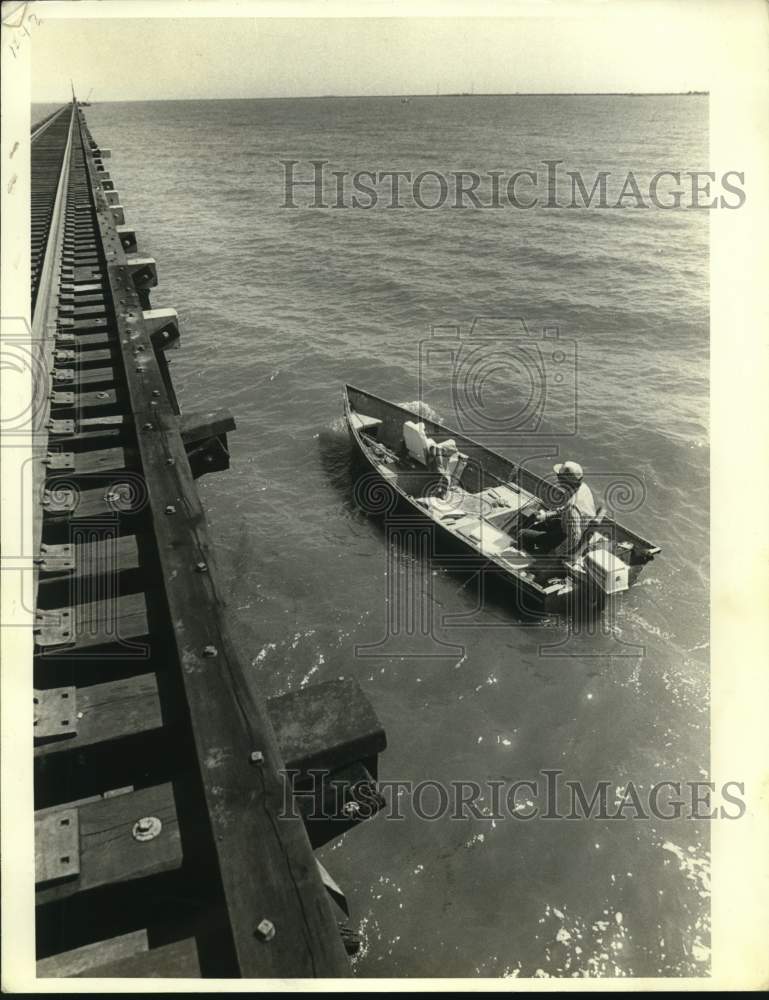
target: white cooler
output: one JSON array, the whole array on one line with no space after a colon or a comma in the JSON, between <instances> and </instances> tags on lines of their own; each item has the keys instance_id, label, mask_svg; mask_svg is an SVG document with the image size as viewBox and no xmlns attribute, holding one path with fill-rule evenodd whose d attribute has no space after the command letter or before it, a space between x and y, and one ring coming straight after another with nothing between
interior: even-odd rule
<instances>
[{"instance_id":1,"label":"white cooler","mask_svg":"<svg viewBox=\"0 0 769 1000\"><path fill-rule=\"evenodd\" d=\"M629 568L627 564L606 549L595 549L588 552L584 558L584 565L591 578L605 594L613 594L626 591L629 587Z\"/></svg>"}]
</instances>

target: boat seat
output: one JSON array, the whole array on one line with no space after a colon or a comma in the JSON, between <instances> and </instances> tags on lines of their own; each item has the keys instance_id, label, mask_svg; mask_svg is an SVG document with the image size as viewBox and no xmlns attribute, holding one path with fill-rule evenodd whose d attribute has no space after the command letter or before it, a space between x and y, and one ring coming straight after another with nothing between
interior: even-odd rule
<instances>
[{"instance_id":1,"label":"boat seat","mask_svg":"<svg viewBox=\"0 0 769 1000\"><path fill-rule=\"evenodd\" d=\"M427 436L423 422L405 421L403 425L403 439L408 453L411 457L422 465L426 465L429 457L431 448L435 446L435 442Z\"/></svg>"},{"instance_id":2,"label":"boat seat","mask_svg":"<svg viewBox=\"0 0 769 1000\"><path fill-rule=\"evenodd\" d=\"M411 458L423 466L435 468L447 481L450 486L460 480L469 457L459 451L454 439L450 438L438 443L425 432L424 422L405 421L403 427L403 439L407 452Z\"/></svg>"},{"instance_id":3,"label":"boat seat","mask_svg":"<svg viewBox=\"0 0 769 1000\"><path fill-rule=\"evenodd\" d=\"M403 438L407 451L411 457L423 465L428 465L432 456L450 455L458 452L454 439L448 439L442 442L438 443L432 438L428 436L425 430L424 422L405 421L403 427Z\"/></svg>"},{"instance_id":4,"label":"boat seat","mask_svg":"<svg viewBox=\"0 0 769 1000\"><path fill-rule=\"evenodd\" d=\"M431 512L437 518L450 521L466 517L469 512L464 509L462 505L463 500L462 496L457 497L452 495L444 498L434 496L416 497L416 502Z\"/></svg>"},{"instance_id":5,"label":"boat seat","mask_svg":"<svg viewBox=\"0 0 769 1000\"><path fill-rule=\"evenodd\" d=\"M382 424L382 420L374 417L369 416L353 411L350 415L350 421L353 427L358 431L371 431L375 430Z\"/></svg>"},{"instance_id":6,"label":"boat seat","mask_svg":"<svg viewBox=\"0 0 769 1000\"><path fill-rule=\"evenodd\" d=\"M477 546L484 555L499 556L503 551L511 549L511 539L507 533L496 528L477 516L471 515L456 524L456 531Z\"/></svg>"}]
</instances>

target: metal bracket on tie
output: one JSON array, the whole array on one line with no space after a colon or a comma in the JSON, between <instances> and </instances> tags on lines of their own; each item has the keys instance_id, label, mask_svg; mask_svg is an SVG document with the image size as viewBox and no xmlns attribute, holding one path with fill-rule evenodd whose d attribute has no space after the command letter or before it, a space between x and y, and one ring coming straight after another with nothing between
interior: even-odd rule
<instances>
[{"instance_id":1,"label":"metal bracket on tie","mask_svg":"<svg viewBox=\"0 0 769 1000\"><path fill-rule=\"evenodd\" d=\"M75 568L74 548L71 543L59 544L44 544L40 545L40 556L38 562L40 570L47 573L71 571Z\"/></svg>"},{"instance_id":2,"label":"metal bracket on tie","mask_svg":"<svg viewBox=\"0 0 769 1000\"><path fill-rule=\"evenodd\" d=\"M70 407L74 405L75 399L75 394L72 392L63 392L54 391L50 395L51 406L66 406Z\"/></svg>"},{"instance_id":3,"label":"metal bracket on tie","mask_svg":"<svg viewBox=\"0 0 769 1000\"><path fill-rule=\"evenodd\" d=\"M75 337L74 333L57 332L55 339L56 343L66 344L75 343Z\"/></svg>"},{"instance_id":4,"label":"metal bracket on tie","mask_svg":"<svg viewBox=\"0 0 769 1000\"><path fill-rule=\"evenodd\" d=\"M39 884L77 876L80 872L79 815L77 809L58 809L35 819L35 882Z\"/></svg>"},{"instance_id":5,"label":"metal bracket on tie","mask_svg":"<svg viewBox=\"0 0 769 1000\"><path fill-rule=\"evenodd\" d=\"M74 369L54 369L52 376L55 381L62 383L74 382L75 378L75 373Z\"/></svg>"},{"instance_id":6,"label":"metal bracket on tie","mask_svg":"<svg viewBox=\"0 0 769 1000\"><path fill-rule=\"evenodd\" d=\"M110 207L118 205L120 197L118 191L114 190L106 190L104 193L106 202Z\"/></svg>"},{"instance_id":7,"label":"metal bracket on tie","mask_svg":"<svg viewBox=\"0 0 769 1000\"><path fill-rule=\"evenodd\" d=\"M63 330L65 329L74 327L74 318L62 317L57 320L58 327Z\"/></svg>"},{"instance_id":8,"label":"metal bracket on tie","mask_svg":"<svg viewBox=\"0 0 769 1000\"><path fill-rule=\"evenodd\" d=\"M57 490L56 491L44 490L42 500L42 506L45 513L50 515L70 513L75 510L76 504L76 493L74 489Z\"/></svg>"},{"instance_id":9,"label":"metal bracket on tie","mask_svg":"<svg viewBox=\"0 0 769 1000\"><path fill-rule=\"evenodd\" d=\"M34 629L36 646L44 647L72 644L73 640L72 635L72 609L59 609L54 611L36 611Z\"/></svg>"},{"instance_id":10,"label":"metal bracket on tie","mask_svg":"<svg viewBox=\"0 0 769 1000\"><path fill-rule=\"evenodd\" d=\"M119 205L111 205L111 211L113 218L114 223L117 225L121 225L125 223L125 217L123 207Z\"/></svg>"},{"instance_id":11,"label":"metal bracket on tie","mask_svg":"<svg viewBox=\"0 0 769 1000\"><path fill-rule=\"evenodd\" d=\"M74 457L74 453L70 452L48 452L44 463L49 469L63 471L73 471L75 466Z\"/></svg>"},{"instance_id":12,"label":"metal bracket on tie","mask_svg":"<svg viewBox=\"0 0 769 1000\"><path fill-rule=\"evenodd\" d=\"M134 284L137 289L148 289L157 286L158 282L156 260L151 257L130 256L126 258L126 265L129 273L133 280Z\"/></svg>"},{"instance_id":13,"label":"metal bracket on tie","mask_svg":"<svg viewBox=\"0 0 769 1000\"><path fill-rule=\"evenodd\" d=\"M75 421L72 419L50 419L46 425L50 435L65 436L73 436L75 432Z\"/></svg>"},{"instance_id":14,"label":"metal bracket on tie","mask_svg":"<svg viewBox=\"0 0 769 1000\"><path fill-rule=\"evenodd\" d=\"M77 735L77 710L76 689L73 685L68 687L34 690L34 740L41 740L56 737L65 737Z\"/></svg>"},{"instance_id":15,"label":"metal bracket on tie","mask_svg":"<svg viewBox=\"0 0 769 1000\"><path fill-rule=\"evenodd\" d=\"M57 363L62 362L76 361L76 354L75 350L67 349L57 349L54 352L54 358Z\"/></svg>"}]
</instances>

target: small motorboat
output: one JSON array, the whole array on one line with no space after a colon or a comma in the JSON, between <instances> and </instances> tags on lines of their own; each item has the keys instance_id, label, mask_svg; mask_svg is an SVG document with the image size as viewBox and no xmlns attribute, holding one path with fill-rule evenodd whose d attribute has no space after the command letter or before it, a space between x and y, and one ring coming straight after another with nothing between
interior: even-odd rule
<instances>
[{"instance_id":1,"label":"small motorboat","mask_svg":"<svg viewBox=\"0 0 769 1000\"><path fill-rule=\"evenodd\" d=\"M630 588L645 565L661 550L614 520L602 506L587 526L577 548L566 556L528 551L519 540L519 532L533 521L539 508L556 509L565 499L563 488L540 477L469 438L411 410L347 384L343 394L345 419L354 445L365 465L365 474L355 484L359 504L374 514L405 507L436 526L435 544L454 551L458 547L478 568L490 569L510 582L519 594L521 607L552 612L574 610L585 599L593 606Z\"/></svg>"}]
</instances>

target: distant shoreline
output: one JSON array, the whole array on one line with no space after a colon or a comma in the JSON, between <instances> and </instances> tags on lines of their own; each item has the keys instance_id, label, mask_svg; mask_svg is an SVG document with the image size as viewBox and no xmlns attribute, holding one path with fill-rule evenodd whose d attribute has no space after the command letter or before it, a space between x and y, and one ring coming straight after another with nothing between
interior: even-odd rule
<instances>
[{"instance_id":1,"label":"distant shoreline","mask_svg":"<svg viewBox=\"0 0 769 1000\"><path fill-rule=\"evenodd\" d=\"M598 96L643 97L676 96L708 96L709 91L688 91L686 92L525 92L476 94L460 93L451 93L444 95L416 95L414 96L453 97L493 97L508 96L513 97L548 96L571 97Z\"/></svg>"},{"instance_id":2,"label":"distant shoreline","mask_svg":"<svg viewBox=\"0 0 769 1000\"><path fill-rule=\"evenodd\" d=\"M261 97L257 96L245 97L214 97L210 98L196 97L187 98L177 97L172 98L91 100L91 105L114 103L154 103L210 100L215 101L258 100L268 101L289 100L327 100L336 99L343 100L420 99L466 98L471 99L493 97L634 97L709 96L709 91L689 91L685 92L510 92L488 93L405 94L353 95L313 95ZM69 103L60 99L46 100L38 99L30 103L37 104L46 104Z\"/></svg>"}]
</instances>

